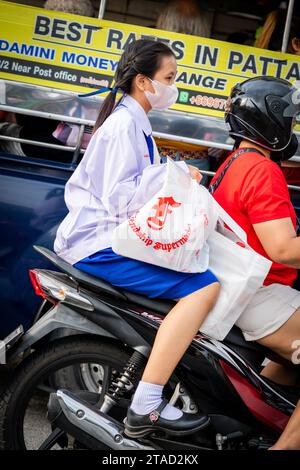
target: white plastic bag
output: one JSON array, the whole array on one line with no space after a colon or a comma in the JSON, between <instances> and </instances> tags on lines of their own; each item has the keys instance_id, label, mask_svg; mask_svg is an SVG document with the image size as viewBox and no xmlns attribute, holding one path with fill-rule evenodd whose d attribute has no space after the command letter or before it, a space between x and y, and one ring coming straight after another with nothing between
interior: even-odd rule
<instances>
[{"instance_id":1,"label":"white plastic bag","mask_svg":"<svg viewBox=\"0 0 300 470\"><path fill-rule=\"evenodd\" d=\"M209 257L209 248L206 241L208 236L214 229L217 219L217 214L212 198L207 189L200 185L188 174L173 161L168 158L166 177L164 184L160 191L134 215L120 225L114 230L112 246L113 251L121 255L177 271L193 273L205 271L208 267Z\"/></svg>"},{"instance_id":2,"label":"white plastic bag","mask_svg":"<svg viewBox=\"0 0 300 470\"><path fill-rule=\"evenodd\" d=\"M224 339L248 304L257 291L263 284L264 280L270 269L272 262L256 252L248 245L246 233L224 210L215 200L216 207L219 214L219 222L217 228L210 234L208 241L210 252L209 268L216 276L221 284L221 288L219 297L215 306L201 326L200 331L213 338L220 340ZM225 228L223 222L231 229Z\"/></svg>"}]
</instances>

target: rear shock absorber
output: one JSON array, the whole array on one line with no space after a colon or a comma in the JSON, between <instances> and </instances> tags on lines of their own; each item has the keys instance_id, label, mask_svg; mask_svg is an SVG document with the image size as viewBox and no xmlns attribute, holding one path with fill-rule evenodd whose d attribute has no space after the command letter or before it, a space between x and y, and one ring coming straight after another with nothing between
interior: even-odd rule
<instances>
[{"instance_id":1,"label":"rear shock absorber","mask_svg":"<svg viewBox=\"0 0 300 470\"><path fill-rule=\"evenodd\" d=\"M114 406L117 405L127 390L128 391L134 389L138 382L141 374L144 368L147 358L137 351L135 351L126 364L122 373L120 377L116 381L112 382L109 389L104 398L103 404L100 409L101 412L106 413Z\"/></svg>"}]
</instances>

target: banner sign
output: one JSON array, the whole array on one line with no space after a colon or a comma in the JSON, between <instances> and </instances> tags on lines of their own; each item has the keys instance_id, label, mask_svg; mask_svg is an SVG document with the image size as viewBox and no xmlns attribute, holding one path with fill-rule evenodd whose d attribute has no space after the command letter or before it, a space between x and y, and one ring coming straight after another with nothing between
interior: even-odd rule
<instances>
[{"instance_id":1,"label":"banner sign","mask_svg":"<svg viewBox=\"0 0 300 470\"><path fill-rule=\"evenodd\" d=\"M153 38L164 42L170 46L176 55L178 66L176 81L179 91L178 101L171 109L220 117L223 116L225 101L232 87L238 82L260 75L279 77L293 82L300 79L300 56L286 54L204 38L126 24L52 11L0 1L0 78L18 81L77 92L85 92L111 85L118 62L124 48L131 41L141 38Z\"/></svg>"}]
</instances>

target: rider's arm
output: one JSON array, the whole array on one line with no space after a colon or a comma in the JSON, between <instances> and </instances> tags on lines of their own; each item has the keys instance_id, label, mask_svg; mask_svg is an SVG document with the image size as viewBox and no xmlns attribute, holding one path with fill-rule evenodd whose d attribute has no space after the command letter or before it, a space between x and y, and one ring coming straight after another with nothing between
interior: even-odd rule
<instances>
[{"instance_id":1,"label":"rider's arm","mask_svg":"<svg viewBox=\"0 0 300 470\"><path fill-rule=\"evenodd\" d=\"M264 249L272 261L287 265L300 269L300 237L297 237L291 218L281 218L283 219L272 220L265 222L254 224L252 225Z\"/></svg>"},{"instance_id":2,"label":"rider's arm","mask_svg":"<svg viewBox=\"0 0 300 470\"><path fill-rule=\"evenodd\" d=\"M275 163L265 158L250 170L244 182L240 197L243 212L247 214L254 229L264 249L271 260L278 263L288 265L292 267L300 268L300 238L297 238L294 226L294 213L285 179L281 170Z\"/></svg>"}]
</instances>

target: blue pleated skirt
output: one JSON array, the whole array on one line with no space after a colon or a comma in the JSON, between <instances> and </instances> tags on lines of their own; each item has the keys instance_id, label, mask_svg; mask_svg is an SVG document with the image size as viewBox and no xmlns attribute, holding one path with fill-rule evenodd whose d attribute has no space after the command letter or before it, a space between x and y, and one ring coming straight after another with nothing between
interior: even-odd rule
<instances>
[{"instance_id":1,"label":"blue pleated skirt","mask_svg":"<svg viewBox=\"0 0 300 470\"><path fill-rule=\"evenodd\" d=\"M202 273L184 273L175 271L121 256L113 252L111 248L107 248L96 253L76 263L74 267L91 275L102 279L117 287L152 298L178 299L186 296L219 280L208 270Z\"/></svg>"}]
</instances>

